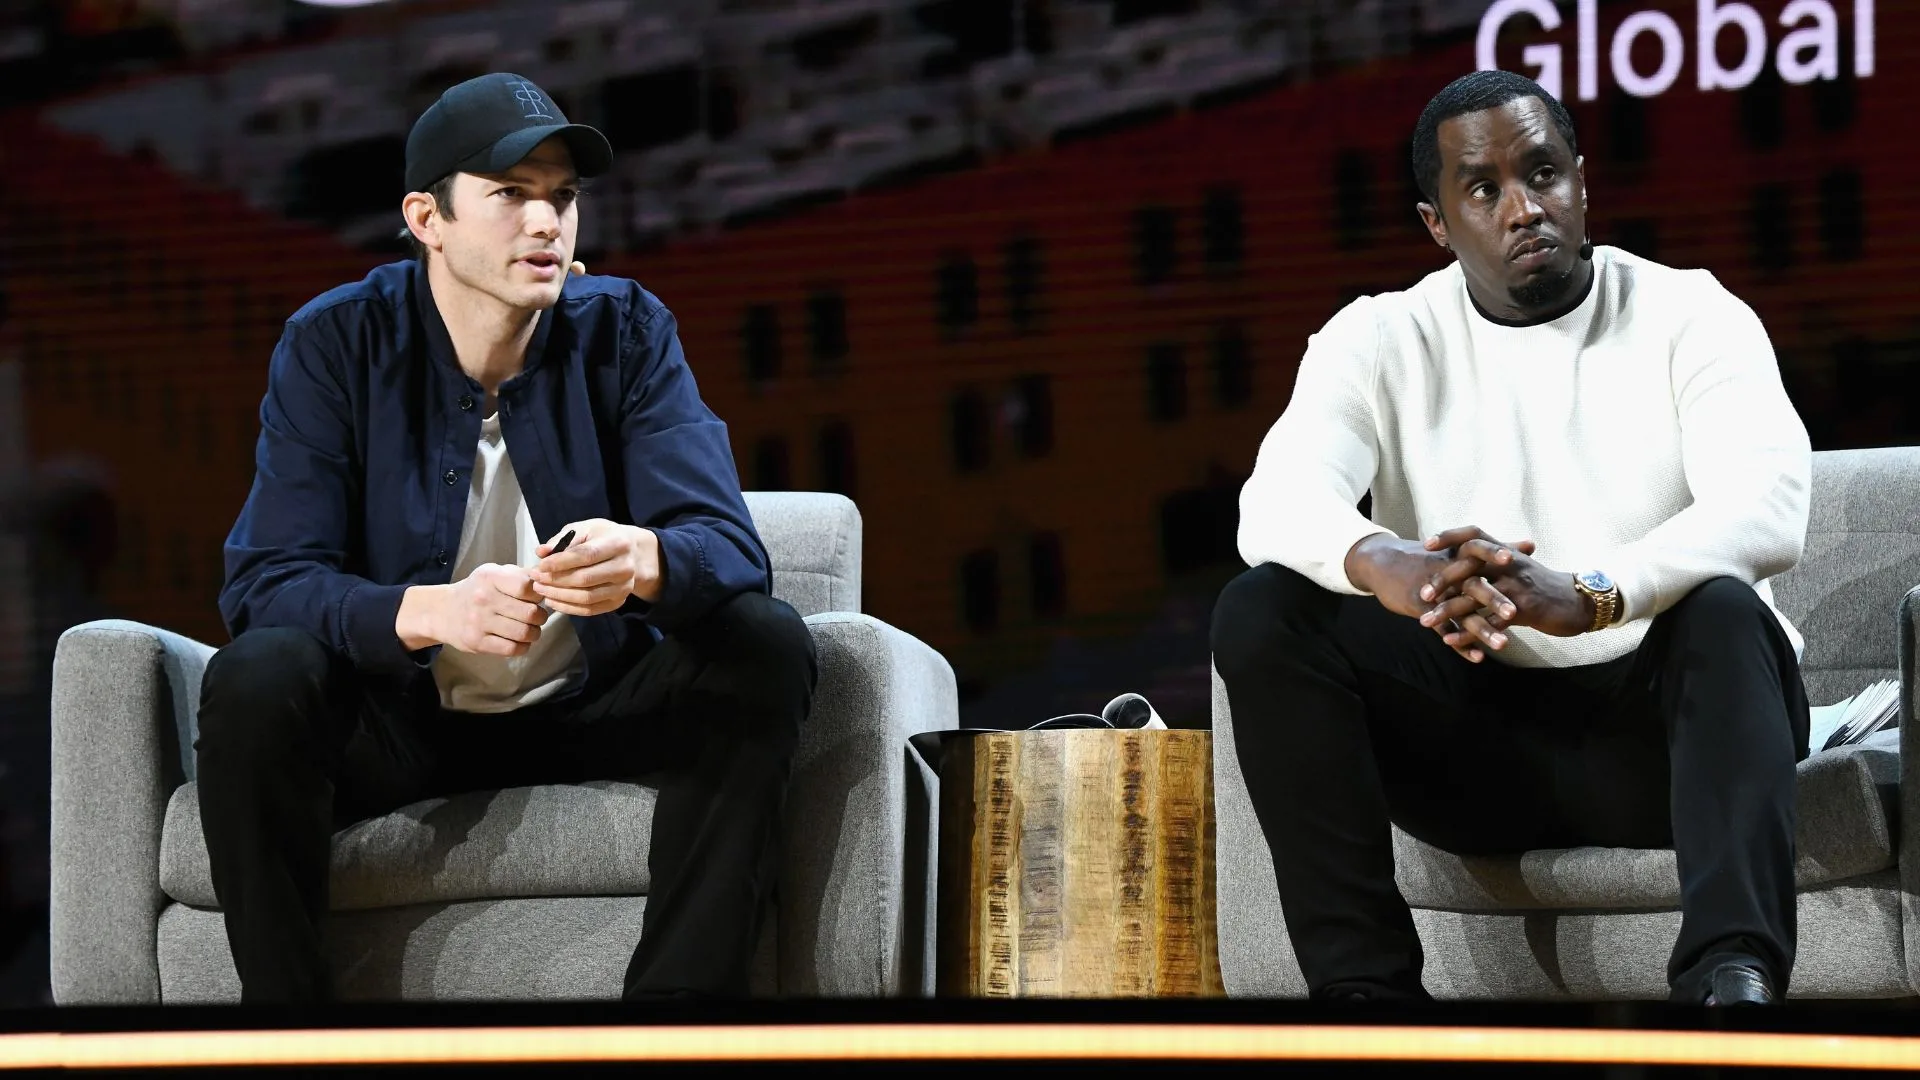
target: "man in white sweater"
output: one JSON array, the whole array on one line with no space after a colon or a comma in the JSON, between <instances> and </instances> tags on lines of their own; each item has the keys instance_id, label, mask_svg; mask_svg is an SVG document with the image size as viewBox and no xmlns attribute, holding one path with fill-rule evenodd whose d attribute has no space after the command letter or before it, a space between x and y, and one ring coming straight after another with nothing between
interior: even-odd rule
<instances>
[{"instance_id":1,"label":"man in white sweater","mask_svg":"<svg viewBox=\"0 0 1920 1080\"><path fill-rule=\"evenodd\" d=\"M1275 863L1289 933L1311 993L1328 999L1423 998L1421 945L1394 879L1389 824L1457 854L1490 854L1586 844L1677 849L1684 922L1667 972L1675 1001L1760 1004L1785 994L1795 952L1794 768L1807 753L1808 717L1794 629L1773 608L1766 582L1800 558L1807 526L1810 449L1759 318L1704 270L1678 271L1587 240L1583 163L1566 109L1527 78L1496 70L1457 79L1425 108L1412 145L1428 230L1456 261L1405 291L1355 300L1309 340L1290 404L1266 437L1242 495L1239 548L1249 568L1221 593L1211 643L1232 707L1239 759ZM1371 520L1354 508L1370 492Z\"/></svg>"}]
</instances>

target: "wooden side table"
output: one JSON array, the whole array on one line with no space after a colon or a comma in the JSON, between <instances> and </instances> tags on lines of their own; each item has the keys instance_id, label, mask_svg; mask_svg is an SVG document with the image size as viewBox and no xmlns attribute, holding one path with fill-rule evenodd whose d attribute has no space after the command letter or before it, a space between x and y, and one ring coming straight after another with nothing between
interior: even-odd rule
<instances>
[{"instance_id":1,"label":"wooden side table","mask_svg":"<svg viewBox=\"0 0 1920 1080\"><path fill-rule=\"evenodd\" d=\"M983 733L951 739L941 757L937 986L942 996L1223 996L1216 941L1211 735L1203 731L1082 729Z\"/></svg>"}]
</instances>

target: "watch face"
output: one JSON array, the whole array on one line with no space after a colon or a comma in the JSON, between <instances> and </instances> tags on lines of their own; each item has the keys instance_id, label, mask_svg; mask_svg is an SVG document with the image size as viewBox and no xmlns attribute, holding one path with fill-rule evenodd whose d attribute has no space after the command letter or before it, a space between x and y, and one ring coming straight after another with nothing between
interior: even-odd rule
<instances>
[{"instance_id":1,"label":"watch face","mask_svg":"<svg viewBox=\"0 0 1920 1080\"><path fill-rule=\"evenodd\" d=\"M1578 575L1579 581L1587 588L1595 592L1607 592L1613 589L1614 585L1610 578L1603 572L1595 570L1583 572Z\"/></svg>"}]
</instances>

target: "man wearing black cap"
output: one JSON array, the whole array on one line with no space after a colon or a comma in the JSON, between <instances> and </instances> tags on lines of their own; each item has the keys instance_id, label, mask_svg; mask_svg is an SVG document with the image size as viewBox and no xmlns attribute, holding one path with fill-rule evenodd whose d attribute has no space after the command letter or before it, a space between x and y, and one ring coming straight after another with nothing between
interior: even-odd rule
<instances>
[{"instance_id":1,"label":"man wearing black cap","mask_svg":"<svg viewBox=\"0 0 1920 1080\"><path fill-rule=\"evenodd\" d=\"M571 274L581 180L611 167L611 147L596 129L570 124L549 96L520 76L494 73L451 88L417 120L406 144L406 232L418 255L322 295L291 317L271 362L252 490L227 542L221 610L235 639L208 664L199 715L197 786L212 875L246 1002L325 1001L334 989L321 943L333 830L430 796L517 785L641 776L658 786L649 857L644 925L623 985L628 998L741 995L774 874L774 838L798 731L809 710L817 670L809 632L794 610L769 596L769 561L744 505L725 427L701 401L669 311L633 281Z\"/></svg>"}]
</instances>

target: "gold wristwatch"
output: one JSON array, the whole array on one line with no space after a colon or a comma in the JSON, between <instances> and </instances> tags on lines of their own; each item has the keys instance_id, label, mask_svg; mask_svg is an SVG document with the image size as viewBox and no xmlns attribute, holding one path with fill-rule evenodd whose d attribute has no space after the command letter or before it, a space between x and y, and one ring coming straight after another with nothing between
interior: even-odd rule
<instances>
[{"instance_id":1,"label":"gold wristwatch","mask_svg":"<svg viewBox=\"0 0 1920 1080\"><path fill-rule=\"evenodd\" d=\"M1618 587L1604 572L1593 570L1573 574L1574 587L1595 602L1594 623L1588 629L1588 633L1609 627L1617 622L1623 607Z\"/></svg>"}]
</instances>

